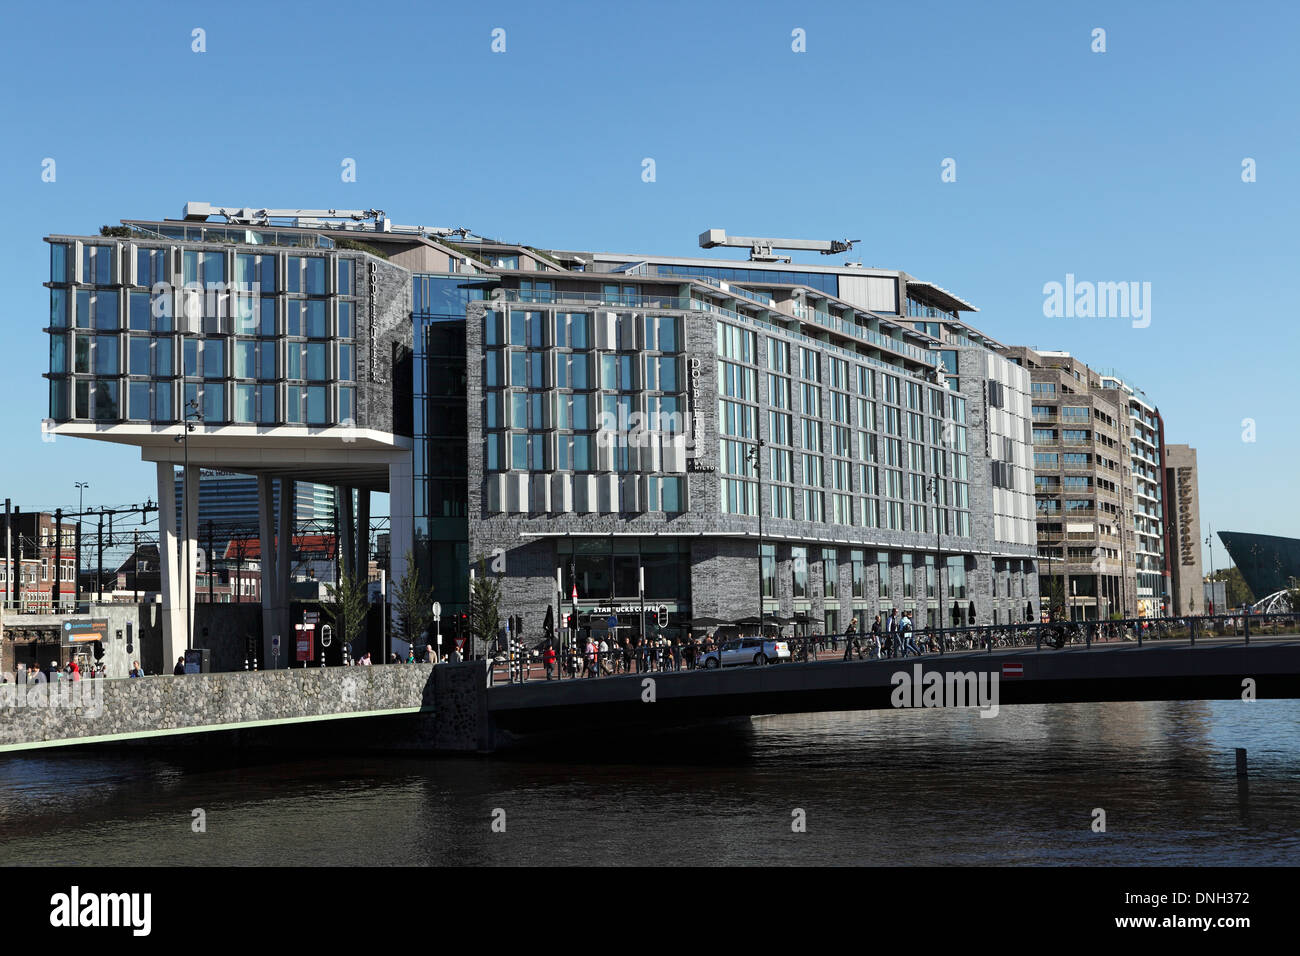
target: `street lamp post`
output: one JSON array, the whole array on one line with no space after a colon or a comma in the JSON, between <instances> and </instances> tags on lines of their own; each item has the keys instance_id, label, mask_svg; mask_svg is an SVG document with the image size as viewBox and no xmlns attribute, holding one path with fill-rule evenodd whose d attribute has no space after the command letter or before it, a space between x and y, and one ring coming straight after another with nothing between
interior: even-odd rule
<instances>
[{"instance_id":1,"label":"street lamp post","mask_svg":"<svg viewBox=\"0 0 1300 956\"><path fill-rule=\"evenodd\" d=\"M1209 613L1214 614L1213 600L1215 593L1215 575L1212 543L1213 533L1211 527L1210 533L1205 540L1209 553L1211 566L1210 587L1210 602Z\"/></svg>"},{"instance_id":2,"label":"street lamp post","mask_svg":"<svg viewBox=\"0 0 1300 956\"><path fill-rule=\"evenodd\" d=\"M184 458L182 492L182 545L184 552L184 567L186 638L187 650L192 649L192 622L191 618L192 594L190 575L190 549L188 539L188 435L204 420L196 399L190 399L185 405L182 435L175 439L184 445Z\"/></svg>"},{"instance_id":3,"label":"street lamp post","mask_svg":"<svg viewBox=\"0 0 1300 956\"><path fill-rule=\"evenodd\" d=\"M756 445L749 449L747 455L755 467L757 483L758 551L758 574L759 638L762 639L764 631L764 604L763 593L764 575L763 546L764 542L762 514L763 508L763 493L761 459L761 452L766 443L760 436Z\"/></svg>"},{"instance_id":4,"label":"street lamp post","mask_svg":"<svg viewBox=\"0 0 1300 956\"><path fill-rule=\"evenodd\" d=\"M941 548L940 537L942 524L941 517L940 491L937 477L931 477L926 480L934 495L935 505L935 531L936 535L935 576L935 620L934 625L939 628L939 645L942 651L943 645L943 598L941 586Z\"/></svg>"},{"instance_id":5,"label":"street lamp post","mask_svg":"<svg viewBox=\"0 0 1300 956\"><path fill-rule=\"evenodd\" d=\"M79 599L79 581L81 566L81 533L80 529L84 510L84 490L90 486L88 482L78 481L74 485L79 491L79 499L76 546L76 565L74 579L74 602Z\"/></svg>"}]
</instances>

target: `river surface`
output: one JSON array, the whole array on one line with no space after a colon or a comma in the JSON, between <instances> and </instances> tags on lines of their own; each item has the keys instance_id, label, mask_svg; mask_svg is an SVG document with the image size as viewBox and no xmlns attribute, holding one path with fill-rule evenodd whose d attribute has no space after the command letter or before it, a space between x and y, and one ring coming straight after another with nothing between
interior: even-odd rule
<instances>
[{"instance_id":1,"label":"river surface","mask_svg":"<svg viewBox=\"0 0 1300 956\"><path fill-rule=\"evenodd\" d=\"M960 865L1013 864L1300 865L1300 701L1064 704L1009 707L990 720L971 710L885 711L766 717L690 732L477 757L440 757L153 754L80 750L0 756L0 864L161 865L801 864ZM1250 776L1244 783L1235 774L1235 747L1249 750ZM1105 812L1105 832L1094 832L1095 810ZM207 832L194 832L197 809Z\"/></svg>"}]
</instances>

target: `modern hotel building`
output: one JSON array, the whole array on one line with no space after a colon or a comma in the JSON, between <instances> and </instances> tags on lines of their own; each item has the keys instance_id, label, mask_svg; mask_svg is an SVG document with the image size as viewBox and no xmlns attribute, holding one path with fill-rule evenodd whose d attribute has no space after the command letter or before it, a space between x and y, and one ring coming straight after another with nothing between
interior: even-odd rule
<instances>
[{"instance_id":1,"label":"modern hotel building","mask_svg":"<svg viewBox=\"0 0 1300 956\"><path fill-rule=\"evenodd\" d=\"M484 239L467 231L396 226L378 212L218 209L192 202L182 220L125 220L119 235L51 236L50 427L54 432L139 445L159 469L159 501L169 502L175 463L257 475L264 554L289 518L275 513L273 482L312 481L339 487L339 527L362 523L370 489L391 493L393 576L409 547L448 616L466 605L471 572L502 575L505 608L536 634L548 607L567 612L573 593L593 624L615 615L621 628L640 629L642 607L666 609L670 629L692 618L754 616L764 613L808 619L831 633L894 606L945 624L1020 620L1038 613L1029 372L1000 355L1001 345L964 321L975 308L938 286L892 269L795 263L756 243L750 261L553 250ZM263 561L264 639L288 630L287 593L275 561ZM161 518L166 553L195 527L167 506ZM167 623L185 619L173 563Z\"/></svg>"}]
</instances>

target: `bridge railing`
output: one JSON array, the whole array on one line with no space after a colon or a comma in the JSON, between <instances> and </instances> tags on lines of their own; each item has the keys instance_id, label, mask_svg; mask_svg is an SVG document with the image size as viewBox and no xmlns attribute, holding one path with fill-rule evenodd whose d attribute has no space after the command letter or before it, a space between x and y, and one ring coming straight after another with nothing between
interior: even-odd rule
<instances>
[{"instance_id":1,"label":"bridge railing","mask_svg":"<svg viewBox=\"0 0 1300 956\"><path fill-rule=\"evenodd\" d=\"M869 631L768 637L785 645L788 657L765 645L761 652L768 663L864 659L961 652L992 653L995 649L1022 648L1038 650L1130 642L1140 647L1153 642L1196 642L1216 638L1240 639L1246 641L1300 634L1300 614L1252 614L1121 619L1098 621L1029 622L949 627L915 627L906 632L884 630L877 636ZM517 646L498 658L493 668L493 683L514 683L518 681L588 679L618 675L714 668L709 655L734 637L711 640L664 641L630 647L619 647L587 653L584 642L563 641L557 649L548 677L544 650L535 646ZM753 657L758 658L761 650L754 648Z\"/></svg>"}]
</instances>

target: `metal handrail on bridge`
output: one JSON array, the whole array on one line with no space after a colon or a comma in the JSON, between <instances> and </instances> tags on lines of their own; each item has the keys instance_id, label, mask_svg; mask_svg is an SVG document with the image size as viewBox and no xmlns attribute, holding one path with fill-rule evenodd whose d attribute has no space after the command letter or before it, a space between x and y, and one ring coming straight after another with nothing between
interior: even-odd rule
<instances>
[{"instance_id":1,"label":"metal handrail on bridge","mask_svg":"<svg viewBox=\"0 0 1300 956\"><path fill-rule=\"evenodd\" d=\"M1090 648L1093 643L1132 642L1137 646L1160 641L1197 643L1211 638L1239 637L1248 645L1252 638L1290 636L1300 633L1300 613L1275 614L1197 615L1169 618L1133 618L1106 620L1032 622L944 627L919 627L906 632L882 631L878 636L868 631L764 638L786 644L791 662L800 663L853 659L852 652L861 660L899 658L914 655L971 652L992 653L995 649L1020 648L1040 650L1079 646ZM706 641L663 641L587 654L584 648L566 638L555 649L554 680L588 679L609 676L714 669L700 662L731 640L759 637L756 633ZM491 668L493 684L498 683L496 670L504 667L507 683L553 679L546 676L542 650L537 645L517 644L508 654L495 657ZM782 663L788 658L768 659L769 664Z\"/></svg>"}]
</instances>

